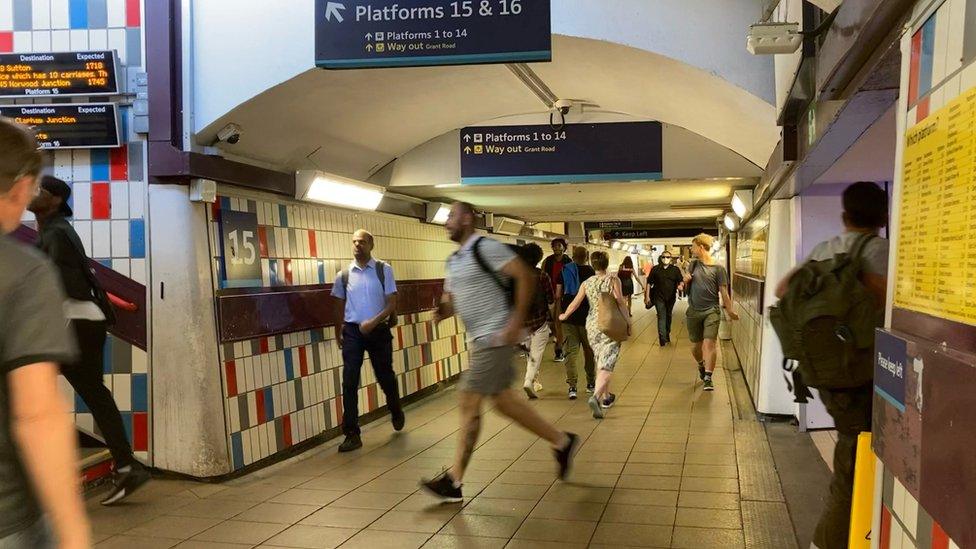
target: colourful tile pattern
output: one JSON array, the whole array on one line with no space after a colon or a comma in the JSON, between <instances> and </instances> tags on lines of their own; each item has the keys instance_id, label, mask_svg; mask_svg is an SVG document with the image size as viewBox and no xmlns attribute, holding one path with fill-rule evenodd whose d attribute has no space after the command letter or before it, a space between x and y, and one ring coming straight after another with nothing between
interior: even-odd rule
<instances>
[{"instance_id":1,"label":"colourful tile pattern","mask_svg":"<svg viewBox=\"0 0 976 549\"><path fill-rule=\"evenodd\" d=\"M958 545L948 536L939 523L932 518L898 479L888 469L884 469L881 476L883 480L879 540L878 549L960 549ZM880 468L885 468L879 459L876 466Z\"/></svg>"}]
</instances>

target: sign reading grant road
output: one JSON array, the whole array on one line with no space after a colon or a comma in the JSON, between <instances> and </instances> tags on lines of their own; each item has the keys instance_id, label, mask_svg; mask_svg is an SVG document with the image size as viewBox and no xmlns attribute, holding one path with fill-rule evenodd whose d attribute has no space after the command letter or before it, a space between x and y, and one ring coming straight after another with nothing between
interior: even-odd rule
<instances>
[{"instance_id":1,"label":"sign reading grant road","mask_svg":"<svg viewBox=\"0 0 976 549\"><path fill-rule=\"evenodd\" d=\"M315 0L316 65L321 68L336 69L526 62L551 61L550 1L543 0Z\"/></svg>"},{"instance_id":2,"label":"sign reading grant road","mask_svg":"<svg viewBox=\"0 0 976 549\"><path fill-rule=\"evenodd\" d=\"M470 127L462 129L460 133L461 181L465 185L529 184L592 181L658 180L662 178L662 127L660 122L622 122L618 123L568 124L557 130L548 125Z\"/></svg>"}]
</instances>

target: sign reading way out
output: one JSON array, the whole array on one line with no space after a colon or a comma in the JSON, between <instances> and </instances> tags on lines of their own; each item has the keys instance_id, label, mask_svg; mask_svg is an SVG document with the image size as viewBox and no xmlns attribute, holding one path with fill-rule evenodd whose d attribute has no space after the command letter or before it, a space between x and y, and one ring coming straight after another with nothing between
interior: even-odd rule
<instances>
[{"instance_id":1,"label":"sign reading way out","mask_svg":"<svg viewBox=\"0 0 976 549\"><path fill-rule=\"evenodd\" d=\"M551 61L550 1L544 0L315 0L315 41L316 65L321 68L336 69L524 62Z\"/></svg>"},{"instance_id":2,"label":"sign reading way out","mask_svg":"<svg viewBox=\"0 0 976 549\"><path fill-rule=\"evenodd\" d=\"M550 125L502 126L468 127L460 131L461 183L469 185L561 183L565 182L655 180L662 179L662 127L660 121L582 124L568 124L557 129Z\"/></svg>"}]
</instances>

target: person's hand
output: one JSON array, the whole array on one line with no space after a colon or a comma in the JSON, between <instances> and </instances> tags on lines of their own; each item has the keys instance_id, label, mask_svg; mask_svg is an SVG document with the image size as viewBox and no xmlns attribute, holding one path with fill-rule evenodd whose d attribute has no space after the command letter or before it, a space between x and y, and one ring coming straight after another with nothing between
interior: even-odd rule
<instances>
[{"instance_id":1,"label":"person's hand","mask_svg":"<svg viewBox=\"0 0 976 549\"><path fill-rule=\"evenodd\" d=\"M364 322L360 324L360 332L364 335L369 335L376 327L377 323L375 319L371 319Z\"/></svg>"},{"instance_id":2,"label":"person's hand","mask_svg":"<svg viewBox=\"0 0 976 549\"><path fill-rule=\"evenodd\" d=\"M564 322L568 317L568 315L564 313L562 314L560 314L559 317L558 317L561 322Z\"/></svg>"},{"instance_id":3,"label":"person's hand","mask_svg":"<svg viewBox=\"0 0 976 549\"><path fill-rule=\"evenodd\" d=\"M727 313L730 319L731 320L735 321L739 320L739 315L733 311L729 310Z\"/></svg>"}]
</instances>

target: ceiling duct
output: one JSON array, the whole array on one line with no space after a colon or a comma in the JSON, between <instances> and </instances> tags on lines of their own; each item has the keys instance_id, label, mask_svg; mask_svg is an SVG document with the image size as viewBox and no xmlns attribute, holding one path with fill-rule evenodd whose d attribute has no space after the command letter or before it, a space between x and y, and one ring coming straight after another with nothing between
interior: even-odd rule
<instances>
[{"instance_id":1,"label":"ceiling duct","mask_svg":"<svg viewBox=\"0 0 976 549\"><path fill-rule=\"evenodd\" d=\"M520 220L499 216L493 216L492 224L493 232L499 234L514 236L520 235L525 223Z\"/></svg>"}]
</instances>

